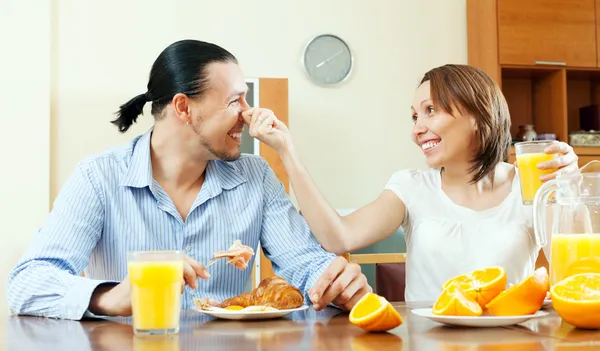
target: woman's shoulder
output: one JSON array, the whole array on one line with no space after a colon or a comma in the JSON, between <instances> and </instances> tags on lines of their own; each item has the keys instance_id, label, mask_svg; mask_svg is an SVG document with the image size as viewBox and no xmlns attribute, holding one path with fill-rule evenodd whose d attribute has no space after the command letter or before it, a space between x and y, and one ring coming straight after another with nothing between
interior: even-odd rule
<instances>
[{"instance_id":1,"label":"woman's shoulder","mask_svg":"<svg viewBox=\"0 0 600 351\"><path fill-rule=\"evenodd\" d=\"M405 169L397 171L392 174L390 178L390 182L394 181L395 182L399 181L404 182L421 182L434 179L439 176L440 170L435 168L423 170L421 169Z\"/></svg>"},{"instance_id":2,"label":"woman's shoulder","mask_svg":"<svg viewBox=\"0 0 600 351\"><path fill-rule=\"evenodd\" d=\"M411 195L414 194L422 193L422 187L424 186L430 188L435 187L437 177L439 177L439 169L429 169L425 170L417 169L405 169L394 172L389 179L385 187L385 189L392 191L404 201L406 202Z\"/></svg>"}]
</instances>

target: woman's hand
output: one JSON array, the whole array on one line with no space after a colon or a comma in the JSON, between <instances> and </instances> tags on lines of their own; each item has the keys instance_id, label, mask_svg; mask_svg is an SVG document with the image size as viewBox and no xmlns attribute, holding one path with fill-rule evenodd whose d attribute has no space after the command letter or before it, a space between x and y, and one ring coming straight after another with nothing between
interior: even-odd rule
<instances>
[{"instance_id":1,"label":"woman's hand","mask_svg":"<svg viewBox=\"0 0 600 351\"><path fill-rule=\"evenodd\" d=\"M249 127L249 134L253 137L264 143L279 153L288 149L292 144L291 136L286 125L277 119L275 115L271 110L263 108L251 108L242 112L242 117L244 121Z\"/></svg>"},{"instance_id":2,"label":"woman's hand","mask_svg":"<svg viewBox=\"0 0 600 351\"><path fill-rule=\"evenodd\" d=\"M542 170L555 169L557 170L553 173L541 176L541 180L544 182L554 179L558 175L571 173L576 171L579 169L578 164L578 157L571 146L564 142L555 142L543 151L547 154L558 154L554 159L537 164L538 168Z\"/></svg>"}]
</instances>

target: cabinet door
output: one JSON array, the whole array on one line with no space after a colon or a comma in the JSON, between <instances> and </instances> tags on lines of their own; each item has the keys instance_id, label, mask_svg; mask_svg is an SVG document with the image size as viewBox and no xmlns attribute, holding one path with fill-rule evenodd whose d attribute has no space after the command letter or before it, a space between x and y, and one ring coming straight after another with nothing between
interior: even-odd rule
<instances>
[{"instance_id":1,"label":"cabinet door","mask_svg":"<svg viewBox=\"0 0 600 351\"><path fill-rule=\"evenodd\" d=\"M595 0L498 0L499 64L529 65L538 64L563 64L574 67L597 67Z\"/></svg>"},{"instance_id":2,"label":"cabinet door","mask_svg":"<svg viewBox=\"0 0 600 351\"><path fill-rule=\"evenodd\" d=\"M579 156L578 154L578 167L580 168L592 161L596 161L600 159L600 155L583 155Z\"/></svg>"}]
</instances>

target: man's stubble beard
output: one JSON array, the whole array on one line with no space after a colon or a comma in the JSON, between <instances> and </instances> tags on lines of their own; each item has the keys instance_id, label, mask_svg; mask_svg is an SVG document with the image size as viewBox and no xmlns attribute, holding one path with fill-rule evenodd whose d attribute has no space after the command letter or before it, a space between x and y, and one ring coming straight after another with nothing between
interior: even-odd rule
<instances>
[{"instance_id":1,"label":"man's stubble beard","mask_svg":"<svg viewBox=\"0 0 600 351\"><path fill-rule=\"evenodd\" d=\"M214 156L218 159L228 162L234 161L240 158L241 154L241 144L238 148L236 153L232 155L226 151L222 150L218 150L212 147L209 143L202 135L199 130L197 130L194 126L190 124L190 126L195 134L196 134L198 138L199 144L210 152ZM197 123L200 129L202 122L202 117L197 117Z\"/></svg>"}]
</instances>

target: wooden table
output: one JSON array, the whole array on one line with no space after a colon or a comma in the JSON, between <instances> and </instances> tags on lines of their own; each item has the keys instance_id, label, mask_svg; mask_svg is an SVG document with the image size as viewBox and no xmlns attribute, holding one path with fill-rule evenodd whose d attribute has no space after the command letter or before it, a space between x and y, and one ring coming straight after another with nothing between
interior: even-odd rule
<instances>
[{"instance_id":1,"label":"wooden table","mask_svg":"<svg viewBox=\"0 0 600 351\"><path fill-rule=\"evenodd\" d=\"M367 333L349 323L347 314L334 309L315 312L312 308L278 320L241 322L218 320L190 311L182 311L180 334L172 336L143 337L133 336L130 319L122 318L98 321L86 321L80 322L28 317L11 316L5 319L5 349L12 350L320 350L436 350L455 351L464 350L475 351L508 350L512 351L533 350L589 351L600 350L600 331L577 330L566 324L552 311L549 317L529 321L517 326L479 329L446 327L409 312L411 308L432 305L425 303L413 304L395 303L396 307L404 319L404 324L388 333Z\"/></svg>"}]
</instances>

